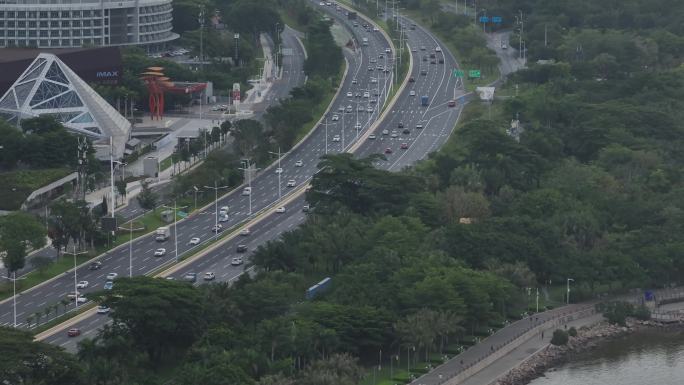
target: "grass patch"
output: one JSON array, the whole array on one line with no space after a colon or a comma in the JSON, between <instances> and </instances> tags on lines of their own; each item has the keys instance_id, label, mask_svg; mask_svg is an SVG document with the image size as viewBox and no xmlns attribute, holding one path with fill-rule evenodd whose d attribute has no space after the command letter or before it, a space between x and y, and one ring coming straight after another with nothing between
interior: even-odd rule
<instances>
[{"instance_id":1,"label":"grass patch","mask_svg":"<svg viewBox=\"0 0 684 385\"><path fill-rule=\"evenodd\" d=\"M65 168L56 168L54 169L20 170L0 173L0 210L16 210L20 209L21 205L32 192L39 188L56 181L74 172Z\"/></svg>"},{"instance_id":2,"label":"grass patch","mask_svg":"<svg viewBox=\"0 0 684 385\"><path fill-rule=\"evenodd\" d=\"M74 264L73 256L67 254L59 257L51 264L41 271L35 270L26 274L23 279L17 281L17 292L23 291L35 286L49 279L59 275L73 268ZM0 299L10 298L13 293L13 288L11 282L7 281L0 285ZM87 261L94 256L90 254L82 254L77 256L76 260L77 266Z\"/></svg>"},{"instance_id":3,"label":"grass patch","mask_svg":"<svg viewBox=\"0 0 684 385\"><path fill-rule=\"evenodd\" d=\"M170 155L161 161L159 167L161 172L167 169L173 165L173 155Z\"/></svg>"}]
</instances>

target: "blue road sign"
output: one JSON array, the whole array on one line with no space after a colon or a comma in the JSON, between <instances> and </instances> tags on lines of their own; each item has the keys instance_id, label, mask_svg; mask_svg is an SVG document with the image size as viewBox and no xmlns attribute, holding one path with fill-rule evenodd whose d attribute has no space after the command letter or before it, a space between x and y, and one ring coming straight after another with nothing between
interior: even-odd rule
<instances>
[{"instance_id":1,"label":"blue road sign","mask_svg":"<svg viewBox=\"0 0 684 385\"><path fill-rule=\"evenodd\" d=\"M479 20L480 20L481 23L486 23L490 21L490 18L486 16L481 16Z\"/></svg>"},{"instance_id":2,"label":"blue road sign","mask_svg":"<svg viewBox=\"0 0 684 385\"><path fill-rule=\"evenodd\" d=\"M492 16L492 22L495 23L501 23L502 21L502 17L498 16L494 16L493 18Z\"/></svg>"}]
</instances>

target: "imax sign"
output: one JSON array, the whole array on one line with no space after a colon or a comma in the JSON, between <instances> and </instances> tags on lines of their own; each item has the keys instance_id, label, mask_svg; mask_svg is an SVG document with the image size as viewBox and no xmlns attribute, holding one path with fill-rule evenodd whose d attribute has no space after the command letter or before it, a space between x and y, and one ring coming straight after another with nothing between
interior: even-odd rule
<instances>
[{"instance_id":1,"label":"imax sign","mask_svg":"<svg viewBox=\"0 0 684 385\"><path fill-rule=\"evenodd\" d=\"M115 71L98 71L96 74L96 78L105 78L118 77L119 75L119 71L117 70Z\"/></svg>"}]
</instances>

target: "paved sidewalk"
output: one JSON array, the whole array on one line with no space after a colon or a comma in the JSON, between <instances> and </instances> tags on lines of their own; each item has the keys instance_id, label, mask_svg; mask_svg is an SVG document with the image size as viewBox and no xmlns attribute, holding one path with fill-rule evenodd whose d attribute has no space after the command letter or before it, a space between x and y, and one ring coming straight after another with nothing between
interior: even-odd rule
<instances>
[{"instance_id":1,"label":"paved sidewalk","mask_svg":"<svg viewBox=\"0 0 684 385\"><path fill-rule=\"evenodd\" d=\"M487 385L491 384L510 371L530 358L533 354L549 345L554 330L560 327L553 326L544 330L544 338L542 339L540 334L534 336L524 343L488 366L459 384L462 385ZM595 324L604 319L601 314L597 314L588 317L568 322L567 327L573 327L577 328Z\"/></svg>"}]
</instances>

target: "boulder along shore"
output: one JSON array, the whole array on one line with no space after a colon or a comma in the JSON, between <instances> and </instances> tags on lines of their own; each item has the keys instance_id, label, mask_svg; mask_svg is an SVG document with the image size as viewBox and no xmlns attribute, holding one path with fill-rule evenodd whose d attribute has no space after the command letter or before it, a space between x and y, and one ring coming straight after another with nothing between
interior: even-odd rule
<instances>
[{"instance_id":1,"label":"boulder along shore","mask_svg":"<svg viewBox=\"0 0 684 385\"><path fill-rule=\"evenodd\" d=\"M537 352L517 367L511 370L494 383L498 385L525 385L534 379L543 376L546 371L565 362L575 354L589 350L594 348L607 339L621 336L652 328L684 328L684 323L671 323L665 324L653 321L641 321L630 319L626 322L626 326L612 325L602 321L594 325L577 329L577 336L569 338L567 345L557 346L551 344Z\"/></svg>"}]
</instances>

